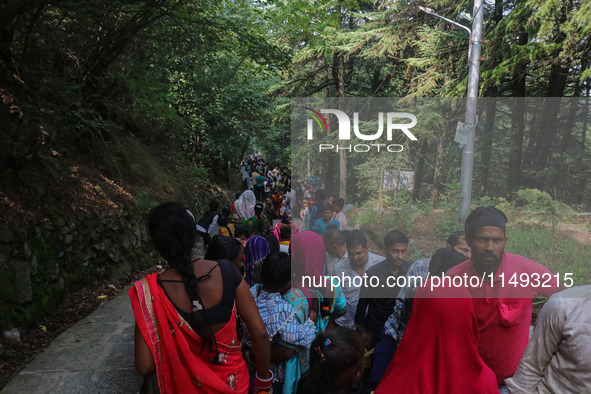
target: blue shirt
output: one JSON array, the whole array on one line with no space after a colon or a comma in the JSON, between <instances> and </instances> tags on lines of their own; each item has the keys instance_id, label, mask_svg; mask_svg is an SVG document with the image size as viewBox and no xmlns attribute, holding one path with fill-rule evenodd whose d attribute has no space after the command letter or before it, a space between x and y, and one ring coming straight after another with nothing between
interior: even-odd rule
<instances>
[{"instance_id":1,"label":"blue shirt","mask_svg":"<svg viewBox=\"0 0 591 394\"><path fill-rule=\"evenodd\" d=\"M297 346L309 347L315 337L315 323L309 319L300 323L297 318L298 311L278 293L268 293L262 289L262 284L254 284L250 289L268 333L272 340L276 335L285 343ZM251 345L252 341L246 329L244 340L247 344Z\"/></svg>"},{"instance_id":2,"label":"blue shirt","mask_svg":"<svg viewBox=\"0 0 591 394\"><path fill-rule=\"evenodd\" d=\"M338 231L339 229L340 231L340 223L334 218L332 218L330 222L326 223L323 217L322 217L318 219L317 219L314 224L312 230L313 231L318 231L320 235L324 235L326 232L328 226L332 224L336 225Z\"/></svg>"}]
</instances>

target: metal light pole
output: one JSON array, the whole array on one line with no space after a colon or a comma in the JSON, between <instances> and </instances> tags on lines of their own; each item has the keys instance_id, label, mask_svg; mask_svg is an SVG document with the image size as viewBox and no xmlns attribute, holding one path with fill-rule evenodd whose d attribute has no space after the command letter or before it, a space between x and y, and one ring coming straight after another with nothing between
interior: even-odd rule
<instances>
[{"instance_id":1,"label":"metal light pole","mask_svg":"<svg viewBox=\"0 0 591 394\"><path fill-rule=\"evenodd\" d=\"M483 0L474 0L472 30L462 25L437 14L431 9L423 7L418 7L428 14L433 15L468 31L470 35L469 52L469 69L466 108L465 123L469 128L468 142L464 146L462 152L461 177L461 196L459 210L460 220L463 221L468 215L470 207L472 184L474 161L474 149L475 129L477 121L477 101L479 90L480 57L481 53L481 42L483 27Z\"/></svg>"}]
</instances>

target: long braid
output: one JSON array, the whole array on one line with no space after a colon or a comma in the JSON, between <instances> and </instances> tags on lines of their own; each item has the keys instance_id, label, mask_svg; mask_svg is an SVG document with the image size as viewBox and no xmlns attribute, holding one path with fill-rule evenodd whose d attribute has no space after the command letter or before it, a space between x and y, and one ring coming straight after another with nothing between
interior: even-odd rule
<instances>
[{"instance_id":1,"label":"long braid","mask_svg":"<svg viewBox=\"0 0 591 394\"><path fill-rule=\"evenodd\" d=\"M203 302L199 293L197 283L193 268L192 251L196 238L197 232L193 214L182 205L177 203L166 203L152 209L149 216L149 226L153 241L162 256L166 258L172 268L176 268L181 275L186 291L190 298L192 307L199 306L193 309L190 324L203 341L202 352L206 345L210 348L215 341L213 331L204 318L197 310L203 308Z\"/></svg>"},{"instance_id":2,"label":"long braid","mask_svg":"<svg viewBox=\"0 0 591 394\"><path fill-rule=\"evenodd\" d=\"M192 319L190 323L193 328L203 340L205 344L211 347L213 340L213 334L209 326L199 312L199 310L203 308L203 302L199 293L197 285L197 279L194 273L193 264L190 250L183 256L183 262L176 267L181 275L186 290L191 300L191 304L193 309L192 314Z\"/></svg>"}]
</instances>

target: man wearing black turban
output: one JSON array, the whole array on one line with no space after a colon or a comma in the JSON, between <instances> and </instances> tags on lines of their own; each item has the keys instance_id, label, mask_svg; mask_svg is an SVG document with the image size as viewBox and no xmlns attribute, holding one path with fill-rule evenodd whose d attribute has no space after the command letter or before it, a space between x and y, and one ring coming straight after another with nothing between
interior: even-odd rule
<instances>
[{"instance_id":1,"label":"man wearing black turban","mask_svg":"<svg viewBox=\"0 0 591 394\"><path fill-rule=\"evenodd\" d=\"M465 223L466 240L472 252L471 259L450 269L446 274L452 277L460 276L472 297L478 322L479 336L478 350L485 363L495 372L501 392L508 392L503 381L513 376L529 339L529 331L532 314L532 301L534 296L541 295L548 297L558 290L560 286L553 273L542 265L521 256L505 252L507 219L504 213L493 207L478 207L468 217Z\"/></svg>"}]
</instances>

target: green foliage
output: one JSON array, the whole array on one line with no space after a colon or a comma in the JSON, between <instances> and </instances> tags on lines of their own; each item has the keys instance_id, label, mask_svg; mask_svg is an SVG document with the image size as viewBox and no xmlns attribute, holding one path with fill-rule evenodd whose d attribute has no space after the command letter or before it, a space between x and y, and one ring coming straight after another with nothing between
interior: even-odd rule
<instances>
[{"instance_id":1,"label":"green foliage","mask_svg":"<svg viewBox=\"0 0 591 394\"><path fill-rule=\"evenodd\" d=\"M481 196L474 199L472 203L472 208L483 206L493 206L502 211L505 212L508 206L508 202L504 197L500 197L490 196Z\"/></svg>"},{"instance_id":2,"label":"green foliage","mask_svg":"<svg viewBox=\"0 0 591 394\"><path fill-rule=\"evenodd\" d=\"M391 200L387 198L383 202L388 204L384 206L396 208L382 209L377 209L378 200L370 200L365 203L363 207L355 210L353 221L372 238L373 242L383 248L383 237L388 231L397 230L402 232L410 237L413 231L413 222L421 213L411 201L407 194L402 193Z\"/></svg>"},{"instance_id":3,"label":"green foliage","mask_svg":"<svg viewBox=\"0 0 591 394\"><path fill-rule=\"evenodd\" d=\"M537 211L543 211L549 214L568 217L573 213L571 208L566 204L556 201L546 192L535 189L522 189L517 192L517 197L515 201L516 207L518 207L526 210Z\"/></svg>"},{"instance_id":4,"label":"green foliage","mask_svg":"<svg viewBox=\"0 0 591 394\"><path fill-rule=\"evenodd\" d=\"M443 192L439 195L438 208L442 210L441 214L436 216L434 221L436 235L442 238L446 238L451 233L458 230L461 230L463 226L460 223L458 209L461 185L459 182L443 183Z\"/></svg>"},{"instance_id":5,"label":"green foliage","mask_svg":"<svg viewBox=\"0 0 591 394\"><path fill-rule=\"evenodd\" d=\"M540 225L521 225L509 227L507 231L508 240L505 248L507 252L513 253L525 256L546 266L555 274L559 273L563 279L565 273L572 273L575 285L580 285L590 283L591 279L591 269L587 263L591 258L591 246L588 244L583 244L572 238L564 236L557 235L554 230Z\"/></svg>"},{"instance_id":6,"label":"green foliage","mask_svg":"<svg viewBox=\"0 0 591 394\"><path fill-rule=\"evenodd\" d=\"M142 139L159 143L163 149L181 153L184 159L196 165L209 165L216 175L225 175L227 161L237 162L258 135L259 145L264 145L273 106L268 92L286 58L283 52L269 40L268 33L273 27L260 22L266 8L248 0L232 1L193 1L142 3L115 1L107 4L93 0L84 4L59 2L37 8L0 6L0 12L7 11L1 19L10 37L3 41L2 53L11 53L12 64L2 64L11 69L18 82L37 87L22 93L14 82L7 93L17 117L2 119L13 125L6 144L0 148L0 157L10 157L15 164L63 147L63 142L75 142L80 150L94 154L97 144L106 145L112 155L103 159L110 173L122 176L118 159L126 155L126 146L121 146L113 126L122 127ZM149 167L127 162L139 176L148 176Z\"/></svg>"},{"instance_id":7,"label":"green foliage","mask_svg":"<svg viewBox=\"0 0 591 394\"><path fill-rule=\"evenodd\" d=\"M574 211L567 205L561 202L554 200L548 193L535 189L522 189L516 192L516 199L512 202L512 206L515 208L540 217L545 221L549 222L554 230L559 222L567 220L573 215Z\"/></svg>"},{"instance_id":8,"label":"green foliage","mask_svg":"<svg viewBox=\"0 0 591 394\"><path fill-rule=\"evenodd\" d=\"M206 167L199 166L195 165L191 165L189 169L188 173L192 180L200 187L211 187L212 185L210 178L210 170Z\"/></svg>"},{"instance_id":9,"label":"green foliage","mask_svg":"<svg viewBox=\"0 0 591 394\"><path fill-rule=\"evenodd\" d=\"M157 202L153 200L151 193L147 190L143 188L137 188L134 194L134 205L136 209L140 212L147 212L158 204Z\"/></svg>"}]
</instances>

